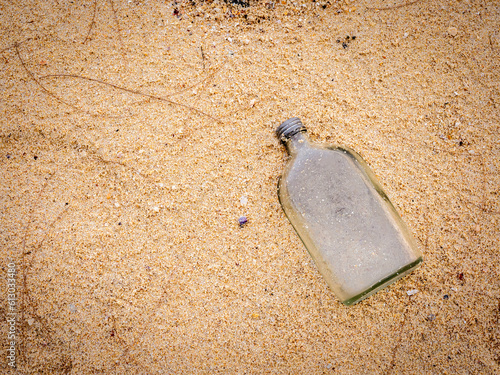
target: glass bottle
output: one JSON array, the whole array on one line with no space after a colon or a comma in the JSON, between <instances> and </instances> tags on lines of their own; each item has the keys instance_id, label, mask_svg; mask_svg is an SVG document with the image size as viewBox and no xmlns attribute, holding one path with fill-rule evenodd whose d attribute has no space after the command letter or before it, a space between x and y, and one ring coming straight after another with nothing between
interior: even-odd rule
<instances>
[{"instance_id":1,"label":"glass bottle","mask_svg":"<svg viewBox=\"0 0 500 375\"><path fill-rule=\"evenodd\" d=\"M310 143L304 126L299 118L291 118L280 125L276 131L278 137L286 146L290 158L278 185L279 200L286 215L304 244L327 283L343 304L353 305L413 271L422 261L422 256L404 223L368 166L356 152L347 148L334 146L322 146Z\"/></svg>"}]
</instances>

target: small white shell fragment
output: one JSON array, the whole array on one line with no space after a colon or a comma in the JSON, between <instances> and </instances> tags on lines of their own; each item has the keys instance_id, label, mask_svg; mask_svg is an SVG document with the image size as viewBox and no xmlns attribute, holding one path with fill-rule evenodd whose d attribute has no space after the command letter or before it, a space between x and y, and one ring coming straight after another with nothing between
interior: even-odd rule
<instances>
[{"instance_id":1,"label":"small white shell fragment","mask_svg":"<svg viewBox=\"0 0 500 375\"><path fill-rule=\"evenodd\" d=\"M407 293L408 296L410 296L414 295L418 293L418 290L416 289L411 289L413 290L408 290Z\"/></svg>"},{"instance_id":2,"label":"small white shell fragment","mask_svg":"<svg viewBox=\"0 0 500 375\"><path fill-rule=\"evenodd\" d=\"M242 206L246 206L248 202L248 198L246 196L242 196L240 199L240 203Z\"/></svg>"},{"instance_id":3,"label":"small white shell fragment","mask_svg":"<svg viewBox=\"0 0 500 375\"><path fill-rule=\"evenodd\" d=\"M152 209L154 210L152 211L159 212L160 210L161 209L157 206L154 206Z\"/></svg>"}]
</instances>

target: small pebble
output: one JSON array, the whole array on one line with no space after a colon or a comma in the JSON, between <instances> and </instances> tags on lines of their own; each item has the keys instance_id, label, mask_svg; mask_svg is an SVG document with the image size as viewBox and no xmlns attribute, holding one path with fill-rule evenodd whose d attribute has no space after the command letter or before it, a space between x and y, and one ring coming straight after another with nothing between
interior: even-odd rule
<instances>
[{"instance_id":1,"label":"small pebble","mask_svg":"<svg viewBox=\"0 0 500 375\"><path fill-rule=\"evenodd\" d=\"M72 313L74 313L78 310L77 309L75 305L71 303L70 305L69 303L69 308Z\"/></svg>"},{"instance_id":2,"label":"small pebble","mask_svg":"<svg viewBox=\"0 0 500 375\"><path fill-rule=\"evenodd\" d=\"M449 298L449 296L448 295L444 295L443 298L444 300L448 300Z\"/></svg>"},{"instance_id":3,"label":"small pebble","mask_svg":"<svg viewBox=\"0 0 500 375\"><path fill-rule=\"evenodd\" d=\"M455 27L449 27L448 30L447 29L449 35L453 37L457 36L458 32L458 29Z\"/></svg>"},{"instance_id":4,"label":"small pebble","mask_svg":"<svg viewBox=\"0 0 500 375\"><path fill-rule=\"evenodd\" d=\"M427 320L431 321L435 320L436 317L435 314L429 314L427 318Z\"/></svg>"},{"instance_id":5,"label":"small pebble","mask_svg":"<svg viewBox=\"0 0 500 375\"><path fill-rule=\"evenodd\" d=\"M240 203L242 206L246 206L248 202L248 198L246 196L242 196L240 199Z\"/></svg>"},{"instance_id":6,"label":"small pebble","mask_svg":"<svg viewBox=\"0 0 500 375\"><path fill-rule=\"evenodd\" d=\"M159 212L160 210L161 209L157 206L154 206L152 209L154 210L152 211Z\"/></svg>"},{"instance_id":7,"label":"small pebble","mask_svg":"<svg viewBox=\"0 0 500 375\"><path fill-rule=\"evenodd\" d=\"M238 222L240 226L244 226L248 221L247 217L243 216L239 218L238 221Z\"/></svg>"},{"instance_id":8,"label":"small pebble","mask_svg":"<svg viewBox=\"0 0 500 375\"><path fill-rule=\"evenodd\" d=\"M35 320L32 318L31 318L27 319L28 326L29 324L31 326L34 322Z\"/></svg>"},{"instance_id":9,"label":"small pebble","mask_svg":"<svg viewBox=\"0 0 500 375\"><path fill-rule=\"evenodd\" d=\"M408 296L410 296L414 295L418 293L418 290L416 289L411 289L413 290L408 290L407 293Z\"/></svg>"}]
</instances>

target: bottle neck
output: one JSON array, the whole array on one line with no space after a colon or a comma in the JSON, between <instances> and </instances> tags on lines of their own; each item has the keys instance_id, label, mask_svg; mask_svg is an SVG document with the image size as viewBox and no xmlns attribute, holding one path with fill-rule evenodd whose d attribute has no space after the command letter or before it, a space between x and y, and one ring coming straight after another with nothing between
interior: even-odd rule
<instances>
[{"instance_id":1,"label":"bottle neck","mask_svg":"<svg viewBox=\"0 0 500 375\"><path fill-rule=\"evenodd\" d=\"M287 151L291 157L297 154L301 149L310 147L309 140L308 136L306 132L299 132L294 135L287 140L285 144Z\"/></svg>"}]
</instances>

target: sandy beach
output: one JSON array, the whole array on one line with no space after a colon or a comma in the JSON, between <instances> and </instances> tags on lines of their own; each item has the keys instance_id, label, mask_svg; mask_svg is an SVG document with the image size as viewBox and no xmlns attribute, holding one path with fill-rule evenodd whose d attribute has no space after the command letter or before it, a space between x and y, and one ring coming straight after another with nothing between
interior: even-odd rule
<instances>
[{"instance_id":1,"label":"sandy beach","mask_svg":"<svg viewBox=\"0 0 500 375\"><path fill-rule=\"evenodd\" d=\"M1 227L0 274L0 373L4 374L500 374L500 54L500 3L496 1L329 1L227 2L112 0L69 1L1 1L0 6L0 170ZM282 210L275 189L288 157L273 131L284 119L300 116L312 141L352 147L367 161L417 242L425 261L414 273L352 307L343 306L331 292ZM237 224L242 215L249 220L244 226Z\"/></svg>"}]
</instances>

